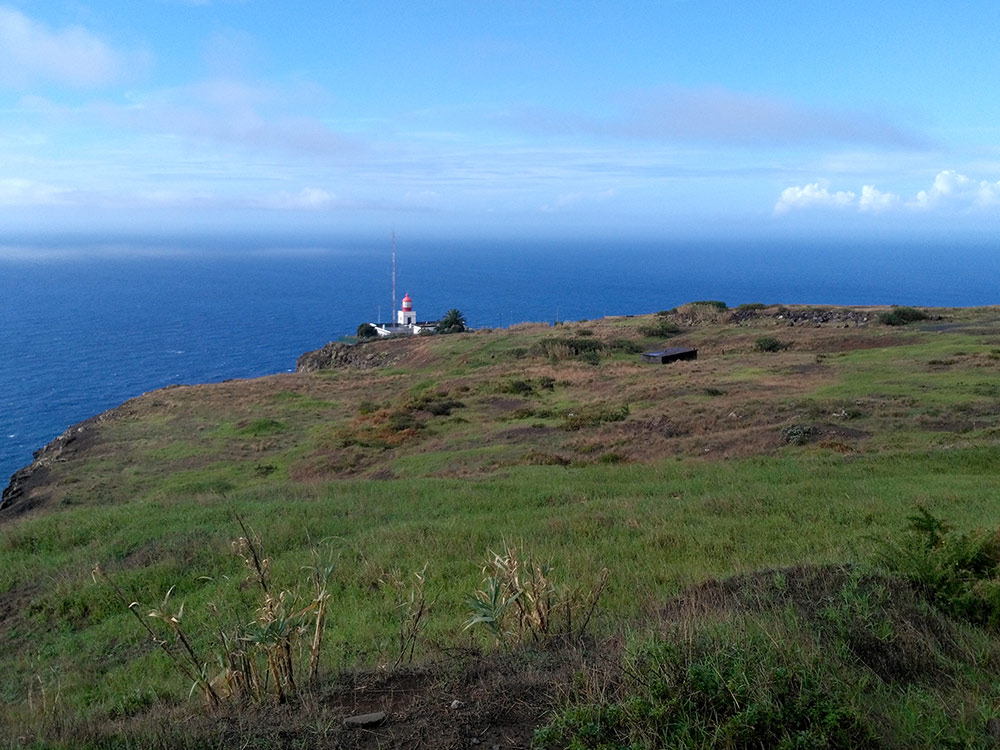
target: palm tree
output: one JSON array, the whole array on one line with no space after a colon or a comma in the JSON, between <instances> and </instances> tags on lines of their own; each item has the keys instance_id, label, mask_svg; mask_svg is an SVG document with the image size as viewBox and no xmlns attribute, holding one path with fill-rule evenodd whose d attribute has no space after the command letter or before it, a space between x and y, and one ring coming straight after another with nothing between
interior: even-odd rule
<instances>
[{"instance_id":1,"label":"palm tree","mask_svg":"<svg viewBox=\"0 0 1000 750\"><path fill-rule=\"evenodd\" d=\"M464 316L458 309L452 308L445 315L438 325L437 330L442 333L454 333L466 331L466 322Z\"/></svg>"}]
</instances>

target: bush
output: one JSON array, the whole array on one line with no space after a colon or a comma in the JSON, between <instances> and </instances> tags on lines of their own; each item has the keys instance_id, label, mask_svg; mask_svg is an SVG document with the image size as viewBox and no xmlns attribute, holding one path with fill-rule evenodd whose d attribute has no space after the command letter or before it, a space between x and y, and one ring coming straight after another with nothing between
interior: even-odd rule
<instances>
[{"instance_id":1,"label":"bush","mask_svg":"<svg viewBox=\"0 0 1000 750\"><path fill-rule=\"evenodd\" d=\"M534 386L529 380L521 379L516 379L504 383L499 387L498 392L515 395L532 395L534 392Z\"/></svg>"},{"instance_id":2,"label":"bush","mask_svg":"<svg viewBox=\"0 0 1000 750\"><path fill-rule=\"evenodd\" d=\"M794 424L783 428L781 435L784 442L793 445L805 445L816 432L814 427L810 425L798 424Z\"/></svg>"},{"instance_id":3,"label":"bush","mask_svg":"<svg viewBox=\"0 0 1000 750\"><path fill-rule=\"evenodd\" d=\"M688 304L711 307L719 311L724 311L728 310L728 306L725 302L718 300L703 300L699 301L695 301Z\"/></svg>"},{"instance_id":4,"label":"bush","mask_svg":"<svg viewBox=\"0 0 1000 750\"><path fill-rule=\"evenodd\" d=\"M587 427L592 427L607 423L625 420L631 411L629 405L625 404L620 407L613 407L602 404L597 404L578 408L566 414L563 418L562 428L569 431L575 431Z\"/></svg>"},{"instance_id":5,"label":"bush","mask_svg":"<svg viewBox=\"0 0 1000 750\"><path fill-rule=\"evenodd\" d=\"M778 352L789 348L790 344L781 341L773 337L767 336L758 338L755 342L754 349L759 352Z\"/></svg>"},{"instance_id":6,"label":"bush","mask_svg":"<svg viewBox=\"0 0 1000 750\"><path fill-rule=\"evenodd\" d=\"M608 348L613 352L622 352L631 354L644 352L648 348L644 346L637 341L629 339L615 339L608 342Z\"/></svg>"},{"instance_id":7,"label":"bush","mask_svg":"<svg viewBox=\"0 0 1000 750\"><path fill-rule=\"evenodd\" d=\"M934 604L945 613L977 624L995 627L1000 626L1000 527L989 531L979 530L967 533L956 533L951 526L919 505L915 513L908 517L907 530L900 539L885 542L879 556L886 568L929 590Z\"/></svg>"},{"instance_id":8,"label":"bush","mask_svg":"<svg viewBox=\"0 0 1000 750\"><path fill-rule=\"evenodd\" d=\"M878 318L879 322L891 326L902 326L914 322L928 319L928 315L922 311L908 307L893 307L890 311L879 313Z\"/></svg>"},{"instance_id":9,"label":"bush","mask_svg":"<svg viewBox=\"0 0 1000 750\"><path fill-rule=\"evenodd\" d=\"M653 338L668 338L677 335L681 329L675 324L665 320L659 320L649 324L645 324L638 326L637 330L642 336Z\"/></svg>"},{"instance_id":10,"label":"bush","mask_svg":"<svg viewBox=\"0 0 1000 750\"><path fill-rule=\"evenodd\" d=\"M549 726L537 731L534 746L541 748L788 748L853 748L878 746L874 733L852 702L847 687L832 680L816 655L809 658L782 647L764 632L730 630L723 633L703 631L687 638L658 636L631 649L623 669L625 677L620 699L613 703L571 706Z\"/></svg>"},{"instance_id":11,"label":"bush","mask_svg":"<svg viewBox=\"0 0 1000 750\"><path fill-rule=\"evenodd\" d=\"M586 354L599 354L606 347L601 341L591 337L554 337L541 340L531 347L531 353L537 356L541 356L556 360L578 358Z\"/></svg>"},{"instance_id":12,"label":"bush","mask_svg":"<svg viewBox=\"0 0 1000 750\"><path fill-rule=\"evenodd\" d=\"M365 340L375 338L378 336L375 326L369 323L363 323L358 326L356 334L358 339Z\"/></svg>"}]
</instances>

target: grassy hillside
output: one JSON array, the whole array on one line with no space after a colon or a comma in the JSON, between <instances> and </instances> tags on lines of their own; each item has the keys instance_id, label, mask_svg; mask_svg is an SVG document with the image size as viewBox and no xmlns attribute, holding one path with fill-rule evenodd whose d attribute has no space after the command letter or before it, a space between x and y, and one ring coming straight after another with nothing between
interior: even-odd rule
<instances>
[{"instance_id":1,"label":"grassy hillside","mask_svg":"<svg viewBox=\"0 0 1000 750\"><path fill-rule=\"evenodd\" d=\"M928 561L942 549L976 548L975 580L995 578L992 547L964 532L997 526L1000 413L1000 309L929 310L929 320L878 322L881 311L694 304L662 314L370 343L371 352L389 351L391 364L373 369L346 368L157 390L73 429L47 453L0 515L0 723L4 747L183 747L469 746L471 738L508 748L534 741L542 747L759 747L839 747L990 747L1000 699L995 682L998 650L989 610L950 606L962 593L891 559ZM275 655L284 645L298 681L284 692L280 672L252 696L223 679L232 654ZM951 524L952 546L909 533L918 506ZM662 366L640 364L637 352L664 346L697 346L699 360ZM503 565L483 570L493 554L511 567L514 549L523 593L501 614ZM377 729L346 730L344 717L382 709L389 714ZM248 640L250 624L287 623L288 639ZM493 584L493 620L465 626L485 600ZM310 658L320 601L324 613L316 659ZM553 605L545 628L514 615L544 616L544 601ZM529 581L547 563L533 606ZM269 560L263 571L253 566L251 547Z\"/></svg>"}]
</instances>

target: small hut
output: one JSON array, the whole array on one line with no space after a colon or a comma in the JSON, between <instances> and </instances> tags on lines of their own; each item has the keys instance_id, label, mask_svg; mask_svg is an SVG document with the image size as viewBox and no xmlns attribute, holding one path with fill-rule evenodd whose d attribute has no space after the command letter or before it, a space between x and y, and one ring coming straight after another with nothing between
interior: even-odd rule
<instances>
[{"instance_id":1,"label":"small hut","mask_svg":"<svg viewBox=\"0 0 1000 750\"><path fill-rule=\"evenodd\" d=\"M645 363L662 364L667 364L675 361L684 360L697 360L697 349L689 347L673 347L661 351L645 352L640 355L640 360Z\"/></svg>"}]
</instances>

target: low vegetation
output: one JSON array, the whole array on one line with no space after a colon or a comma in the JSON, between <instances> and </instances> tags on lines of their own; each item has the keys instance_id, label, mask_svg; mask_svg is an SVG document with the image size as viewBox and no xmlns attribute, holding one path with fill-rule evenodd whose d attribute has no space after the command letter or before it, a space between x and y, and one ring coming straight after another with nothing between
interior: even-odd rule
<instances>
[{"instance_id":1,"label":"low vegetation","mask_svg":"<svg viewBox=\"0 0 1000 750\"><path fill-rule=\"evenodd\" d=\"M353 360L339 368L151 392L101 417L43 461L0 515L0 746L16 748L330 747L513 746L545 748L872 747L992 747L1000 709L995 673L1000 660L1000 552L994 489L1000 427L996 381L1000 317L995 309L933 311L941 325L892 327L877 322L879 312L762 308L731 321L729 309L701 303L654 315L365 343L378 368ZM637 354L669 328L678 345L699 348L699 360L650 367ZM386 712L379 726L352 731L345 717ZM754 343L768 337L783 345L762 355Z\"/></svg>"},{"instance_id":2,"label":"low vegetation","mask_svg":"<svg viewBox=\"0 0 1000 750\"><path fill-rule=\"evenodd\" d=\"M781 351L785 349L789 348L790 344L784 342L772 336L765 336L757 339L754 343L754 349L759 352L768 352L772 353Z\"/></svg>"},{"instance_id":3,"label":"low vegetation","mask_svg":"<svg viewBox=\"0 0 1000 750\"><path fill-rule=\"evenodd\" d=\"M879 313L878 318L879 322L891 326L902 326L914 322L925 320L929 317L925 312L909 307L893 307L891 310Z\"/></svg>"}]
</instances>

